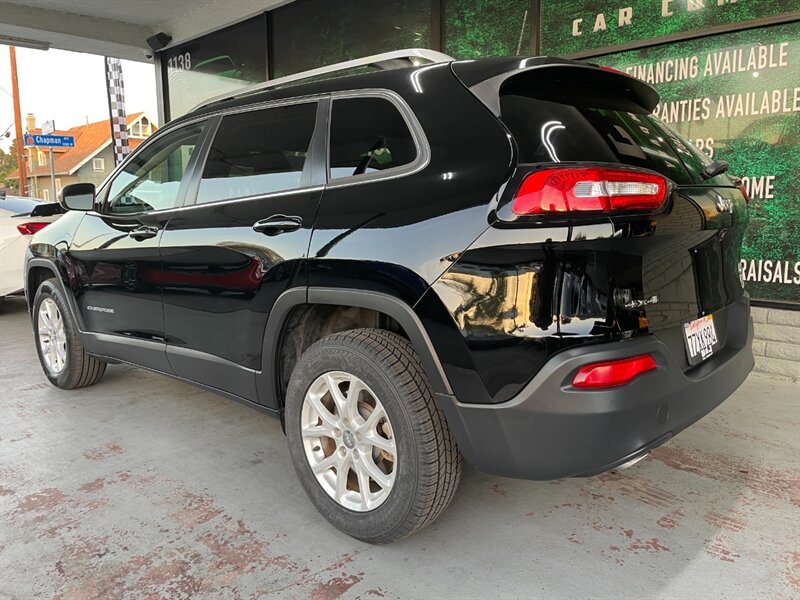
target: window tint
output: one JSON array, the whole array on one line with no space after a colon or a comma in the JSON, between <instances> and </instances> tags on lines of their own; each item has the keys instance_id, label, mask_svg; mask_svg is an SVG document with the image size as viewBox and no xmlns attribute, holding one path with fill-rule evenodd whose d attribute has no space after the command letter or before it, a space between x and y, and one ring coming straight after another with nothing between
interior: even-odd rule
<instances>
[{"instance_id":1,"label":"window tint","mask_svg":"<svg viewBox=\"0 0 800 600\"><path fill-rule=\"evenodd\" d=\"M224 117L209 152L198 193L197 203L204 203L294 189L300 187L308 149L315 125L317 103L305 103L237 114Z\"/></svg>"},{"instance_id":2,"label":"window tint","mask_svg":"<svg viewBox=\"0 0 800 600\"><path fill-rule=\"evenodd\" d=\"M176 205L182 178L203 128L204 123L196 123L171 132L150 144L141 151L131 156L123 170L116 176L111 184L106 205L106 212L113 214L125 214L167 209Z\"/></svg>"},{"instance_id":3,"label":"window tint","mask_svg":"<svg viewBox=\"0 0 800 600\"><path fill-rule=\"evenodd\" d=\"M523 163L585 161L618 163L652 170L660 173L678 183L692 183L691 179L678 155L653 117L606 109L579 107L536 99L528 96L510 94L501 96L501 118L513 135L519 150L519 160Z\"/></svg>"},{"instance_id":4,"label":"window tint","mask_svg":"<svg viewBox=\"0 0 800 600\"><path fill-rule=\"evenodd\" d=\"M380 171L408 164L414 161L417 154L414 141L406 123L398 109L390 101L380 98L348 98L334 101L332 110L330 140L330 178L335 179Z\"/></svg>"}]
</instances>

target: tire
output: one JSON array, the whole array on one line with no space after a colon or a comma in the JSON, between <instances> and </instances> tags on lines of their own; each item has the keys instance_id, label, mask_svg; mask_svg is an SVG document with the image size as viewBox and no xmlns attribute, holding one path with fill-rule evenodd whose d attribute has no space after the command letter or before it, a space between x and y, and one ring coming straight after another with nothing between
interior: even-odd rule
<instances>
[{"instance_id":1,"label":"tire","mask_svg":"<svg viewBox=\"0 0 800 600\"><path fill-rule=\"evenodd\" d=\"M36 349L44 372L50 382L61 389L74 389L89 386L98 382L105 373L106 363L89 355L85 350L80 340L77 327L72 317L62 292L51 278L41 283L34 297L32 316ZM53 353L48 351L48 337L58 349L57 360L53 360ZM48 328L48 324L58 323L59 319L63 326L63 334L52 335L52 331L58 331L58 326ZM52 318L42 313L53 314Z\"/></svg>"},{"instance_id":2,"label":"tire","mask_svg":"<svg viewBox=\"0 0 800 600\"><path fill-rule=\"evenodd\" d=\"M291 376L286 398L285 423L291 460L304 490L318 511L334 526L350 536L369 543L389 543L407 536L432 523L450 503L461 479L462 459L442 412L436 407L427 377L410 342L394 333L376 329L357 329L329 336L315 343L302 355ZM340 388L340 401L346 403L352 386L363 384L364 389L357 394L358 415L335 438L336 429L316 418L318 404L338 409L327 416L344 417L349 409L339 411L331 393L318 391L331 389L331 381ZM347 485L340 501L337 497L339 480L335 467L317 476L312 469L312 461L346 460L342 453L352 453L347 472ZM320 427L333 431L335 436L304 437L302 429L316 432ZM365 472L372 473L377 464L381 470L377 479L361 480ZM369 416L384 416L371 426ZM394 448L394 454L382 448L388 445ZM391 479L391 484L384 487L380 482Z\"/></svg>"}]
</instances>

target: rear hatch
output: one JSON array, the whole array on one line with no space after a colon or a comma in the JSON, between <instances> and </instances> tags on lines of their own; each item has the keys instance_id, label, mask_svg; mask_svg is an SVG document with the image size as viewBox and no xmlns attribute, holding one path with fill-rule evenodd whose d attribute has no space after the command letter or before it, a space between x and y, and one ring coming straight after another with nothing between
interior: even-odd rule
<instances>
[{"instance_id":1,"label":"rear hatch","mask_svg":"<svg viewBox=\"0 0 800 600\"><path fill-rule=\"evenodd\" d=\"M494 76L480 81L469 80L468 70L461 70L466 83L502 121L514 139L517 150L517 169L502 197L497 215L514 226L539 228L580 223L608 223L607 282L593 282L607 293L607 325L624 335L653 332L669 346L677 362L686 369L705 360L710 340L715 354L723 353L727 341L732 304L746 304L739 274L740 249L747 220L746 199L737 181L726 173L705 179L702 169L712 161L673 130L649 115L659 98L652 88L623 74L587 65L552 59L528 59L540 61L532 68L517 61L510 72L498 67ZM595 211L521 215L510 208L530 174L547 169L576 173L586 166L619 174L627 170L646 179L651 173L662 176L667 182L662 203L652 209ZM561 303L559 321L571 316L572 308ZM717 341L709 339L708 314L714 322ZM459 63L454 63L454 71L459 74Z\"/></svg>"}]
</instances>

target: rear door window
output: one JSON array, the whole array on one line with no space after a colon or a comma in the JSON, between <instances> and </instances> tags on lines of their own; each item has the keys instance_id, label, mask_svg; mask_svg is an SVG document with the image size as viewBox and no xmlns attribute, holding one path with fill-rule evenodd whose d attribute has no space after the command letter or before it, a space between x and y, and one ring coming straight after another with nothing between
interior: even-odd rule
<instances>
[{"instance_id":1,"label":"rear door window","mask_svg":"<svg viewBox=\"0 0 800 600\"><path fill-rule=\"evenodd\" d=\"M673 132L668 132L651 116L601 108L588 108L541 100L526 95L501 95L501 118L511 132L519 149L520 163L561 162L598 162L617 163L651 170L659 173L680 184L694 183L696 179L690 175L673 144L681 139ZM681 151L690 153L681 141ZM687 158L696 160L695 156L687 154Z\"/></svg>"},{"instance_id":2,"label":"rear door window","mask_svg":"<svg viewBox=\"0 0 800 600\"><path fill-rule=\"evenodd\" d=\"M333 180L385 171L413 163L417 157L417 149L413 137L405 120L397 107L387 99L374 97L334 99L332 110L330 134L330 179Z\"/></svg>"},{"instance_id":3,"label":"rear door window","mask_svg":"<svg viewBox=\"0 0 800 600\"><path fill-rule=\"evenodd\" d=\"M317 102L298 104L245 112L223 117L209 152L203 171L197 197L197 203L206 203L296 189L304 185L303 175L307 156L316 121Z\"/></svg>"}]
</instances>

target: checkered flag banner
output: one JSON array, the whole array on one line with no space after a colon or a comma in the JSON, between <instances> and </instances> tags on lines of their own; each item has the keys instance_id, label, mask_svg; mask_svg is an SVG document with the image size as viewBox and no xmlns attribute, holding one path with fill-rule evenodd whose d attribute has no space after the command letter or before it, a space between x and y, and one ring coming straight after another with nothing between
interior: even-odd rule
<instances>
[{"instance_id":1,"label":"checkered flag banner","mask_svg":"<svg viewBox=\"0 0 800 600\"><path fill-rule=\"evenodd\" d=\"M129 152L129 146L127 128L123 77L120 58L105 57L105 67L107 87L115 165L119 165Z\"/></svg>"}]
</instances>

